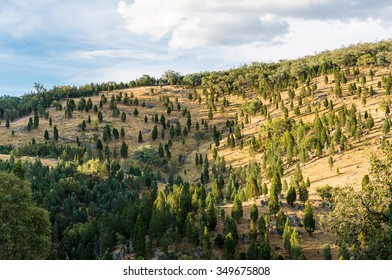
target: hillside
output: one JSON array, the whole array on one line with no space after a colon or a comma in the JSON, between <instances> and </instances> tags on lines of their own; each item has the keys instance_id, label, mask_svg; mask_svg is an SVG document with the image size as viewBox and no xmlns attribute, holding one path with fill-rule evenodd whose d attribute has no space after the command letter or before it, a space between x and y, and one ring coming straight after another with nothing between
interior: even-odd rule
<instances>
[{"instance_id":1,"label":"hillside","mask_svg":"<svg viewBox=\"0 0 392 280\"><path fill-rule=\"evenodd\" d=\"M378 176L374 172L374 156L384 159L383 147L388 147L391 135L390 107L392 42L387 41L374 44L363 44L296 60L269 64L257 63L228 71L194 74L179 78L177 73L169 71L161 79L132 81L127 84L87 85L78 91L71 87L55 88L49 91L37 87L37 94L21 100L0 99L1 124L0 129L1 156L0 169L12 173L18 164L22 165L22 177L31 183L35 203L49 211L53 237L50 258L219 258L246 258L323 259L326 244L330 245L332 258L386 258L386 252L370 253L372 247L370 231L350 232L350 238L330 220L329 216L337 218L341 193L334 189L351 190L357 193L364 192L364 176L370 174L370 182ZM392 196L387 193L377 210L384 215ZM304 213L311 207L316 224L310 227ZM252 203L258 207L258 218L252 221ZM326 184L336 191L328 189L326 197L319 197ZM289 204L288 197L293 189L296 194ZM229 246L231 237L236 241L233 250ZM346 209L356 209L353 202ZM23 164L16 159L23 156Z\"/></svg>"}]
</instances>

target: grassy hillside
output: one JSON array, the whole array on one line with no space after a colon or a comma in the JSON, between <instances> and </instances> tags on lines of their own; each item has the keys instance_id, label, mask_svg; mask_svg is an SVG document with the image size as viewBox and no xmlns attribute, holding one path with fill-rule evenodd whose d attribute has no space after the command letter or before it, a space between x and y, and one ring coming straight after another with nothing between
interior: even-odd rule
<instances>
[{"instance_id":1,"label":"grassy hillside","mask_svg":"<svg viewBox=\"0 0 392 280\"><path fill-rule=\"evenodd\" d=\"M249 247L256 244L257 258L265 258L266 237L260 234L259 222L254 220L258 237L254 240L249 236L252 204L257 206L259 219L266 218L267 222L266 234L271 252L269 257L323 259L325 245L330 244L333 258L360 258L356 250L363 251L361 258L378 258L367 253L372 246L361 243L353 235L349 241L345 240L329 221L329 214L339 206L339 201L320 197L320 188L327 186L345 189L352 185L354 191L360 192L364 176L370 173L372 155L381 156L383 147L388 146L390 135L390 99L392 43L387 41L376 44L365 44L291 61L267 64L257 63L228 71L196 74L200 79L200 84L188 85L189 75L176 80L178 85L165 85L166 80L154 81L164 84L137 87L135 82L120 86L115 85L80 97L55 99L47 106L32 108L31 113L21 116L8 108L2 110L3 119L0 128L0 142L3 153L1 167L11 172L15 169L15 157L30 156L30 163L26 163L23 177L32 183L36 202L50 212L53 229L56 233L51 258L130 258L134 257L195 258L252 258ZM242 204L243 214L235 221L238 237L234 255L228 254L227 248L214 240L220 234L227 239L227 216L232 216L233 203L237 198ZM48 182L42 189L30 176L35 156L54 159L48 162L53 171L45 171ZM287 217L290 233L295 229L300 247L297 254L287 249L277 225L283 213ZM116 206L120 199L115 194L110 207L98 212L101 193L99 180L107 182L111 193L115 193L118 185L125 198L124 206ZM315 221L314 231L308 234L304 211L306 200L311 205ZM86 213L86 218L73 218L74 212L65 209L72 198L73 211ZM296 199L291 206L286 199L290 186L296 190ZM157 213L168 219L168 225L152 224ZM82 255L78 246L90 246L91 255ZM64 172L68 174L56 181L49 172ZM274 212L270 205L274 191L277 197L277 208ZM210 220L211 206L218 223L214 227ZM57 198L53 200L46 194L51 190L57 191ZM80 227L92 233L87 239L82 236ZM390 203L391 196L381 197L383 205ZM78 232L80 238L70 237L71 231ZM37 93L39 105L45 96ZM208 230L208 238L203 235L205 225ZM97 158L100 163L95 167L92 160ZM54 135L54 126L58 131L58 140ZM53 160L58 161L60 167L53 166ZM206 243L207 239L211 241L210 250ZM368 233L360 232L365 240ZM27 128L31 117L32 127ZM151 209L143 216L146 207ZM65 167L67 162L75 167ZM154 137L154 125L158 131Z\"/></svg>"}]
</instances>

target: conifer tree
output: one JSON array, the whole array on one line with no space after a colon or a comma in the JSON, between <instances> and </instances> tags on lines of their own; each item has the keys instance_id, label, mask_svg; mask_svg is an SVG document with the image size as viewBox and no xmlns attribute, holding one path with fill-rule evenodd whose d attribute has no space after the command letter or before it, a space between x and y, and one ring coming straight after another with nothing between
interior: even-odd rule
<instances>
[{"instance_id":1,"label":"conifer tree","mask_svg":"<svg viewBox=\"0 0 392 280\"><path fill-rule=\"evenodd\" d=\"M134 116L138 116L139 112L138 112L137 108L135 108L133 114Z\"/></svg>"},{"instance_id":2,"label":"conifer tree","mask_svg":"<svg viewBox=\"0 0 392 280\"><path fill-rule=\"evenodd\" d=\"M287 203L291 205L292 207L293 205L296 200L297 195L296 192L295 187L292 185L291 185L287 193L286 200L287 198Z\"/></svg>"},{"instance_id":3,"label":"conifer tree","mask_svg":"<svg viewBox=\"0 0 392 280\"><path fill-rule=\"evenodd\" d=\"M231 232L229 232L226 236L224 243L224 259L229 260L230 260L234 259L235 253L236 241L235 241Z\"/></svg>"},{"instance_id":4,"label":"conifer tree","mask_svg":"<svg viewBox=\"0 0 392 280\"><path fill-rule=\"evenodd\" d=\"M37 128L39 124L39 120L38 113L36 110L34 113L34 120L33 122L34 128Z\"/></svg>"},{"instance_id":5,"label":"conifer tree","mask_svg":"<svg viewBox=\"0 0 392 280\"><path fill-rule=\"evenodd\" d=\"M292 232L292 230L289 224L289 222L287 218L284 226L284 230L282 236L284 248L285 248L286 252L290 254L290 240Z\"/></svg>"},{"instance_id":6,"label":"conifer tree","mask_svg":"<svg viewBox=\"0 0 392 280\"><path fill-rule=\"evenodd\" d=\"M49 140L49 134L46 128L44 134L44 139L47 140Z\"/></svg>"},{"instance_id":7,"label":"conifer tree","mask_svg":"<svg viewBox=\"0 0 392 280\"><path fill-rule=\"evenodd\" d=\"M124 123L126 120L126 115L124 111L123 110L121 117L121 119Z\"/></svg>"},{"instance_id":8,"label":"conifer tree","mask_svg":"<svg viewBox=\"0 0 392 280\"><path fill-rule=\"evenodd\" d=\"M275 188L275 184L273 184L271 185L270 194L270 199L268 205L269 209L269 213L275 215L277 214L280 209L279 203L278 200L278 195Z\"/></svg>"},{"instance_id":9,"label":"conifer tree","mask_svg":"<svg viewBox=\"0 0 392 280\"><path fill-rule=\"evenodd\" d=\"M152 132L152 136L151 136L154 141L157 139L158 135L158 130L157 125L154 125Z\"/></svg>"},{"instance_id":10,"label":"conifer tree","mask_svg":"<svg viewBox=\"0 0 392 280\"><path fill-rule=\"evenodd\" d=\"M252 219L250 220L249 233L249 240L254 241L256 241L257 237L257 230L255 225L255 221Z\"/></svg>"},{"instance_id":11,"label":"conifer tree","mask_svg":"<svg viewBox=\"0 0 392 280\"><path fill-rule=\"evenodd\" d=\"M304 225L307 232L308 230L309 236L310 236L313 231L314 233L315 227L315 220L313 216L312 209L309 200L307 200L304 210Z\"/></svg>"},{"instance_id":12,"label":"conifer tree","mask_svg":"<svg viewBox=\"0 0 392 280\"><path fill-rule=\"evenodd\" d=\"M210 259L211 255L211 245L209 236L207 227L204 227L202 242L202 248L204 259L206 260Z\"/></svg>"},{"instance_id":13,"label":"conifer tree","mask_svg":"<svg viewBox=\"0 0 392 280\"><path fill-rule=\"evenodd\" d=\"M137 217L134 229L133 240L133 246L136 257L144 257L146 243L145 245L145 238L144 223L142 217L143 216L139 213Z\"/></svg>"},{"instance_id":14,"label":"conifer tree","mask_svg":"<svg viewBox=\"0 0 392 280\"><path fill-rule=\"evenodd\" d=\"M10 121L8 117L7 116L6 123L5 127L8 129L10 128Z\"/></svg>"},{"instance_id":15,"label":"conifer tree","mask_svg":"<svg viewBox=\"0 0 392 280\"><path fill-rule=\"evenodd\" d=\"M233 202L233 206L231 212L231 217L238 222L243 216L243 212L242 203L238 197L237 195L236 195Z\"/></svg>"},{"instance_id":16,"label":"conifer tree","mask_svg":"<svg viewBox=\"0 0 392 280\"><path fill-rule=\"evenodd\" d=\"M282 210L279 210L278 215L277 213L276 224L276 229L278 233L278 234L282 235L284 230L284 226L286 222L287 218L287 217Z\"/></svg>"},{"instance_id":17,"label":"conifer tree","mask_svg":"<svg viewBox=\"0 0 392 280\"><path fill-rule=\"evenodd\" d=\"M127 158L128 156L128 147L123 140L120 151L121 155L123 158Z\"/></svg>"},{"instance_id":18,"label":"conifer tree","mask_svg":"<svg viewBox=\"0 0 392 280\"><path fill-rule=\"evenodd\" d=\"M250 213L250 219L255 221L255 223L258 219L258 214L259 216L258 209L255 203L252 203Z\"/></svg>"},{"instance_id":19,"label":"conifer tree","mask_svg":"<svg viewBox=\"0 0 392 280\"><path fill-rule=\"evenodd\" d=\"M210 231L215 230L215 228L217 224L217 218L215 209L213 201L213 199L210 199L208 204L207 213L207 226Z\"/></svg>"},{"instance_id":20,"label":"conifer tree","mask_svg":"<svg viewBox=\"0 0 392 280\"><path fill-rule=\"evenodd\" d=\"M139 129L138 141L139 143L143 142L143 138L142 133Z\"/></svg>"}]
</instances>

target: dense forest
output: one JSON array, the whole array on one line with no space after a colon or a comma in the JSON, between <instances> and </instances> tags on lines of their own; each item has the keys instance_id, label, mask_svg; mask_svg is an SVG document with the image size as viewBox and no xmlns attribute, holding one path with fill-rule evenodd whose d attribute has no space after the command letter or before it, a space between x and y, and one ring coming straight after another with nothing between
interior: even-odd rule
<instances>
[{"instance_id":1,"label":"dense forest","mask_svg":"<svg viewBox=\"0 0 392 280\"><path fill-rule=\"evenodd\" d=\"M392 147L389 141L390 131L392 41L356 45L294 60L285 60L274 63L255 63L226 71L197 73L184 75L168 69L159 79L145 75L131 82L92 84L81 86L56 86L48 90L40 83L34 84L34 91L20 97L0 96L0 214L2 226L0 230L0 259L332 259L392 259Z\"/></svg>"}]
</instances>

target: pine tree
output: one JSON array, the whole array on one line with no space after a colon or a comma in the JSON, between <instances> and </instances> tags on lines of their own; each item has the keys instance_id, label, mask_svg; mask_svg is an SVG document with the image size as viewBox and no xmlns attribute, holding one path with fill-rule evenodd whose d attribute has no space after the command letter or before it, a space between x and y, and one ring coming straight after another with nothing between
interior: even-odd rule
<instances>
[{"instance_id":1,"label":"pine tree","mask_svg":"<svg viewBox=\"0 0 392 280\"><path fill-rule=\"evenodd\" d=\"M39 124L39 120L38 113L36 110L34 113L34 120L33 122L34 128L37 128Z\"/></svg>"},{"instance_id":2,"label":"pine tree","mask_svg":"<svg viewBox=\"0 0 392 280\"><path fill-rule=\"evenodd\" d=\"M310 236L313 231L314 233L315 227L315 220L313 216L312 209L309 200L307 200L304 210L304 225L307 232L308 230L309 236Z\"/></svg>"},{"instance_id":3,"label":"pine tree","mask_svg":"<svg viewBox=\"0 0 392 280\"><path fill-rule=\"evenodd\" d=\"M57 126L54 126L53 135L54 142L55 140L57 142L59 137L58 132Z\"/></svg>"},{"instance_id":4,"label":"pine tree","mask_svg":"<svg viewBox=\"0 0 392 280\"><path fill-rule=\"evenodd\" d=\"M213 196L217 202L219 204L223 199L223 195L221 187L220 187L217 179L214 179L214 181L211 188L211 192Z\"/></svg>"},{"instance_id":5,"label":"pine tree","mask_svg":"<svg viewBox=\"0 0 392 280\"><path fill-rule=\"evenodd\" d=\"M279 210L278 215L277 213L276 224L276 229L278 233L278 234L282 235L284 230L284 226L286 222L287 218L287 217L282 210Z\"/></svg>"},{"instance_id":6,"label":"pine tree","mask_svg":"<svg viewBox=\"0 0 392 280\"><path fill-rule=\"evenodd\" d=\"M304 182L302 182L299 186L299 195L300 201L304 203L308 200L309 196L308 190Z\"/></svg>"},{"instance_id":7,"label":"pine tree","mask_svg":"<svg viewBox=\"0 0 392 280\"><path fill-rule=\"evenodd\" d=\"M96 148L98 151L102 151L103 147L103 146L102 142L99 138L96 144Z\"/></svg>"},{"instance_id":8,"label":"pine tree","mask_svg":"<svg viewBox=\"0 0 392 280\"><path fill-rule=\"evenodd\" d=\"M10 128L10 121L8 117L7 116L6 123L5 127L8 129Z\"/></svg>"},{"instance_id":9,"label":"pine tree","mask_svg":"<svg viewBox=\"0 0 392 280\"><path fill-rule=\"evenodd\" d=\"M134 251L136 255L136 257L143 257L145 252L145 246L146 248L145 242L145 238L144 223L142 217L143 216L139 213L136 220L133 237L134 237L133 244Z\"/></svg>"},{"instance_id":10,"label":"pine tree","mask_svg":"<svg viewBox=\"0 0 392 280\"><path fill-rule=\"evenodd\" d=\"M292 185L291 185L287 193L286 200L287 198L287 203L291 205L292 207L293 205L296 200L297 195L296 192L295 187Z\"/></svg>"},{"instance_id":11,"label":"pine tree","mask_svg":"<svg viewBox=\"0 0 392 280\"><path fill-rule=\"evenodd\" d=\"M275 184L273 184L271 185L270 194L270 199L268 205L269 209L269 213L275 215L277 214L280 208L278 200L278 195L276 189Z\"/></svg>"},{"instance_id":12,"label":"pine tree","mask_svg":"<svg viewBox=\"0 0 392 280\"><path fill-rule=\"evenodd\" d=\"M47 140L49 140L49 134L46 128L44 134L44 139Z\"/></svg>"},{"instance_id":13,"label":"pine tree","mask_svg":"<svg viewBox=\"0 0 392 280\"><path fill-rule=\"evenodd\" d=\"M237 221L238 222L243 216L243 212L242 203L238 197L237 194L234 199L232 208L231 213L231 217Z\"/></svg>"},{"instance_id":14,"label":"pine tree","mask_svg":"<svg viewBox=\"0 0 392 280\"><path fill-rule=\"evenodd\" d=\"M213 117L212 107L210 106L209 108L208 117L210 120L214 118Z\"/></svg>"},{"instance_id":15,"label":"pine tree","mask_svg":"<svg viewBox=\"0 0 392 280\"><path fill-rule=\"evenodd\" d=\"M250 213L250 219L255 221L255 223L258 219L258 214L259 216L258 209L255 203L252 203Z\"/></svg>"},{"instance_id":16,"label":"pine tree","mask_svg":"<svg viewBox=\"0 0 392 280\"><path fill-rule=\"evenodd\" d=\"M126 120L126 115L124 111L123 110L121 117L121 119L124 123Z\"/></svg>"},{"instance_id":17,"label":"pine tree","mask_svg":"<svg viewBox=\"0 0 392 280\"><path fill-rule=\"evenodd\" d=\"M211 245L209 236L207 227L204 227L202 242L202 248L204 259L206 260L210 259L211 255Z\"/></svg>"},{"instance_id":18,"label":"pine tree","mask_svg":"<svg viewBox=\"0 0 392 280\"><path fill-rule=\"evenodd\" d=\"M99 111L97 117L98 115L98 119L101 124L103 121L103 116L101 111Z\"/></svg>"},{"instance_id":19,"label":"pine tree","mask_svg":"<svg viewBox=\"0 0 392 280\"><path fill-rule=\"evenodd\" d=\"M143 138L142 133L139 129L138 141L139 143L143 142Z\"/></svg>"},{"instance_id":20,"label":"pine tree","mask_svg":"<svg viewBox=\"0 0 392 280\"><path fill-rule=\"evenodd\" d=\"M152 136L151 136L154 141L157 139L158 135L158 130L157 125L154 125L152 132Z\"/></svg>"},{"instance_id":21,"label":"pine tree","mask_svg":"<svg viewBox=\"0 0 392 280\"><path fill-rule=\"evenodd\" d=\"M328 158L328 162L330 170L331 172L334 164L332 156L330 155Z\"/></svg>"},{"instance_id":22,"label":"pine tree","mask_svg":"<svg viewBox=\"0 0 392 280\"><path fill-rule=\"evenodd\" d=\"M234 259L235 253L236 242L231 232L229 232L226 236L224 244L224 259L229 260L230 260Z\"/></svg>"},{"instance_id":23,"label":"pine tree","mask_svg":"<svg viewBox=\"0 0 392 280\"><path fill-rule=\"evenodd\" d=\"M138 116L139 112L138 112L137 108L135 108L133 114L134 116Z\"/></svg>"},{"instance_id":24,"label":"pine tree","mask_svg":"<svg viewBox=\"0 0 392 280\"><path fill-rule=\"evenodd\" d=\"M159 153L160 158L164 157L164 150L161 142L159 145L158 151L158 155Z\"/></svg>"},{"instance_id":25,"label":"pine tree","mask_svg":"<svg viewBox=\"0 0 392 280\"><path fill-rule=\"evenodd\" d=\"M125 132L124 127L122 127L120 133L121 138L124 138L125 136Z\"/></svg>"},{"instance_id":26,"label":"pine tree","mask_svg":"<svg viewBox=\"0 0 392 280\"><path fill-rule=\"evenodd\" d=\"M128 156L128 147L123 140L120 151L121 155L123 158L127 158Z\"/></svg>"},{"instance_id":27,"label":"pine tree","mask_svg":"<svg viewBox=\"0 0 392 280\"><path fill-rule=\"evenodd\" d=\"M286 252L290 254L290 240L292 232L292 228L290 227L288 219L286 219L282 236L284 248L285 248Z\"/></svg>"},{"instance_id":28,"label":"pine tree","mask_svg":"<svg viewBox=\"0 0 392 280\"><path fill-rule=\"evenodd\" d=\"M217 220L216 213L213 201L213 199L210 199L208 204L207 213L207 226L210 231L215 230L215 228L217 224Z\"/></svg>"},{"instance_id":29,"label":"pine tree","mask_svg":"<svg viewBox=\"0 0 392 280\"><path fill-rule=\"evenodd\" d=\"M255 221L252 219L250 220L249 233L249 240L254 241L256 241L257 237L257 230L255 225Z\"/></svg>"},{"instance_id":30,"label":"pine tree","mask_svg":"<svg viewBox=\"0 0 392 280\"><path fill-rule=\"evenodd\" d=\"M294 227L290 239L290 255L291 259L295 260L299 259L304 258L303 254L302 247L298 238L298 233Z\"/></svg>"},{"instance_id":31,"label":"pine tree","mask_svg":"<svg viewBox=\"0 0 392 280\"><path fill-rule=\"evenodd\" d=\"M258 228L260 236L264 236L265 233L267 233L268 227L268 225L267 220L268 222L268 217L265 215L261 217L258 220Z\"/></svg>"},{"instance_id":32,"label":"pine tree","mask_svg":"<svg viewBox=\"0 0 392 280\"><path fill-rule=\"evenodd\" d=\"M33 124L32 118L30 116L27 127L27 131L30 132L32 128Z\"/></svg>"}]
</instances>

